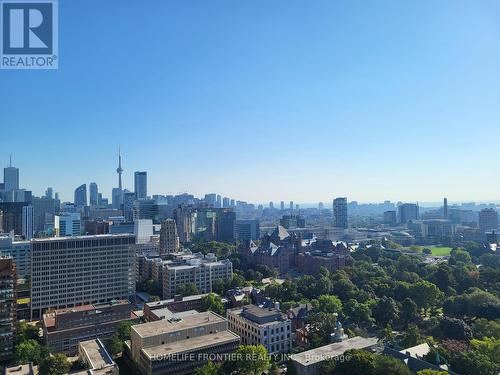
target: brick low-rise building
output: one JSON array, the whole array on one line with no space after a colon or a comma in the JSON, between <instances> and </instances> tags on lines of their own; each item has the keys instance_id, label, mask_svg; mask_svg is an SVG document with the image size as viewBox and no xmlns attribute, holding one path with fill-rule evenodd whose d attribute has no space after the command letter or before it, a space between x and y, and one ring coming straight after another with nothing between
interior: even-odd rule
<instances>
[{"instance_id":1,"label":"brick low-rise building","mask_svg":"<svg viewBox=\"0 0 500 375\"><path fill-rule=\"evenodd\" d=\"M111 338L120 322L125 321L133 321L138 318L132 314L132 306L128 300L119 300L106 303L80 306L69 308L56 310L50 313L44 314L42 322L44 339L46 345L58 352L63 352L69 355L76 354L79 342L95 339L105 340Z\"/></svg>"}]
</instances>

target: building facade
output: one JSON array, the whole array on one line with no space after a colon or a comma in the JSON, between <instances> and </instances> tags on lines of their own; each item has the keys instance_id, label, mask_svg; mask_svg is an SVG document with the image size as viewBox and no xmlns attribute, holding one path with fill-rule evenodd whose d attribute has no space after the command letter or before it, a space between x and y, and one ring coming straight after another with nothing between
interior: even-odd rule
<instances>
[{"instance_id":1,"label":"building facade","mask_svg":"<svg viewBox=\"0 0 500 375\"><path fill-rule=\"evenodd\" d=\"M159 246L161 256L179 251L180 249L179 237L177 233L177 228L175 220L171 219L163 220L161 224L160 235L160 248Z\"/></svg>"},{"instance_id":2,"label":"building facade","mask_svg":"<svg viewBox=\"0 0 500 375\"><path fill-rule=\"evenodd\" d=\"M31 267L32 271L31 284L31 313L32 319L41 318L44 311L50 308L62 308L78 306L88 304L109 302L114 299L127 299L135 294L135 235L98 235L96 236L85 236L60 238L38 239L31 241Z\"/></svg>"},{"instance_id":3,"label":"building facade","mask_svg":"<svg viewBox=\"0 0 500 375\"><path fill-rule=\"evenodd\" d=\"M334 225L335 227L344 228L344 229L348 228L348 224L347 203L347 198L343 197L338 198L334 199L333 204L333 209Z\"/></svg>"},{"instance_id":4,"label":"building facade","mask_svg":"<svg viewBox=\"0 0 500 375\"><path fill-rule=\"evenodd\" d=\"M12 258L4 257L0 257L0 362L8 361L13 358L14 350L15 333L16 325L16 272L15 265Z\"/></svg>"},{"instance_id":5,"label":"building facade","mask_svg":"<svg viewBox=\"0 0 500 375\"><path fill-rule=\"evenodd\" d=\"M292 345L292 341L291 320L276 308L264 308L254 305L247 305L240 308L227 310L227 314L229 329L241 337L243 345L263 345L271 355L290 352Z\"/></svg>"}]
</instances>

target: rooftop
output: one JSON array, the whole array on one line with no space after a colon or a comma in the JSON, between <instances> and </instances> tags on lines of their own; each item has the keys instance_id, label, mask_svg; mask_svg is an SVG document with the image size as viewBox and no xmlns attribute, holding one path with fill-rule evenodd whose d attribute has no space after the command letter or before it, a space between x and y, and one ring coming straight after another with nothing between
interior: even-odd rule
<instances>
[{"instance_id":1,"label":"rooftop","mask_svg":"<svg viewBox=\"0 0 500 375\"><path fill-rule=\"evenodd\" d=\"M173 332L193 327L197 327L218 322L223 322L226 320L213 312L203 312L198 314L186 316L178 320L161 320L132 326L132 329L141 337L148 337L155 336L166 333Z\"/></svg>"},{"instance_id":2,"label":"rooftop","mask_svg":"<svg viewBox=\"0 0 500 375\"><path fill-rule=\"evenodd\" d=\"M334 343L296 354L291 356L292 360L304 366L309 366L337 356L341 355L346 351L352 349L361 349L370 347L377 344L378 340L377 338L365 338L358 336L354 337L338 343Z\"/></svg>"},{"instance_id":3,"label":"rooftop","mask_svg":"<svg viewBox=\"0 0 500 375\"><path fill-rule=\"evenodd\" d=\"M218 333L200 336L168 344L151 347L142 349L142 350L149 358L154 357L159 357L161 358L165 356L188 351L192 351L206 347L210 347L219 344L236 341L240 339L239 336L229 331L223 331Z\"/></svg>"},{"instance_id":4,"label":"rooftop","mask_svg":"<svg viewBox=\"0 0 500 375\"><path fill-rule=\"evenodd\" d=\"M136 235L126 233L123 233L119 234L110 234L88 235L77 236L59 237L52 237L33 239L30 241L35 243L38 242L56 241L67 240L71 239L72 240L98 239L110 238L129 237L133 237Z\"/></svg>"},{"instance_id":5,"label":"rooftop","mask_svg":"<svg viewBox=\"0 0 500 375\"><path fill-rule=\"evenodd\" d=\"M85 341L79 343L80 348L84 351L87 359L90 363L89 364L92 369L99 369L114 364L113 360L105 349L100 340L91 340Z\"/></svg>"}]
</instances>

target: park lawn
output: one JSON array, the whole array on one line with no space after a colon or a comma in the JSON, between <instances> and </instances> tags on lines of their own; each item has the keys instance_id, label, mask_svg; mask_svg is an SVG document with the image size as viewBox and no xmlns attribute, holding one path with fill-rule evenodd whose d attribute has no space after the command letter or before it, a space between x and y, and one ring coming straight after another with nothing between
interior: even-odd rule
<instances>
[{"instance_id":1,"label":"park lawn","mask_svg":"<svg viewBox=\"0 0 500 375\"><path fill-rule=\"evenodd\" d=\"M434 256L443 256L450 255L450 253L452 249L451 247L437 246L431 246L429 248Z\"/></svg>"}]
</instances>

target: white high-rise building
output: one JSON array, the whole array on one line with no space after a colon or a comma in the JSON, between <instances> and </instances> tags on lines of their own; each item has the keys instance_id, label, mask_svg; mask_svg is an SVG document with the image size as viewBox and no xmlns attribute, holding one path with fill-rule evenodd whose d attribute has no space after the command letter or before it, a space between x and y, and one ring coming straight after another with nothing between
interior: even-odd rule
<instances>
[{"instance_id":1,"label":"white high-rise building","mask_svg":"<svg viewBox=\"0 0 500 375\"><path fill-rule=\"evenodd\" d=\"M151 238L153 235L153 223L151 219L135 219L134 222L134 234L136 237L136 244L143 244L151 242Z\"/></svg>"},{"instance_id":2,"label":"white high-rise building","mask_svg":"<svg viewBox=\"0 0 500 375\"><path fill-rule=\"evenodd\" d=\"M56 215L54 221L54 227L55 233L57 237L80 236L81 234L81 216L79 212L64 212L59 215Z\"/></svg>"},{"instance_id":3,"label":"white high-rise building","mask_svg":"<svg viewBox=\"0 0 500 375\"><path fill-rule=\"evenodd\" d=\"M134 235L126 234L122 235L105 235L81 236L66 238L58 238L36 239L31 241L31 319L39 319L44 311L51 308L68 308L89 304L108 302L115 299L127 299L135 294L135 254L136 248Z\"/></svg>"}]
</instances>

